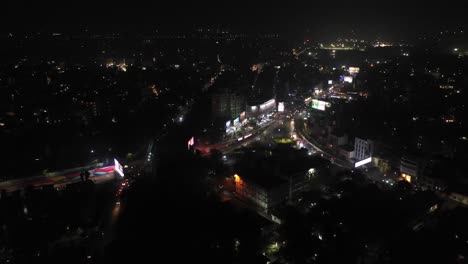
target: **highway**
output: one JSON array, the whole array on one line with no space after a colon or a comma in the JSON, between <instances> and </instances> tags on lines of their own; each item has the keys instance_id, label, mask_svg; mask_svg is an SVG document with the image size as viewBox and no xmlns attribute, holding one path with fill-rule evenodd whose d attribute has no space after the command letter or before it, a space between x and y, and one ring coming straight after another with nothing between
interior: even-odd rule
<instances>
[{"instance_id":1,"label":"highway","mask_svg":"<svg viewBox=\"0 0 468 264\"><path fill-rule=\"evenodd\" d=\"M327 159L334 164L340 167L348 169L352 169L354 168L352 164L348 162L341 159L337 158L332 154L331 154L322 148L318 146L319 145L314 142L314 139L306 135L304 131L304 121L300 119L296 119L295 123L294 121L295 127L295 132L296 130L298 136L308 145L319 152L320 152L321 157Z\"/></svg>"},{"instance_id":2,"label":"highway","mask_svg":"<svg viewBox=\"0 0 468 264\"><path fill-rule=\"evenodd\" d=\"M0 182L0 190L4 190L8 192L11 192L19 190L24 189L29 186L35 187L36 188L42 186L50 185L63 186L72 183L81 182L80 171L74 172L50 177L44 176L39 176L27 178L8 181ZM90 172L90 179L96 183L100 183L108 181L114 179L114 166L105 166L103 167L99 167L88 171Z\"/></svg>"}]
</instances>

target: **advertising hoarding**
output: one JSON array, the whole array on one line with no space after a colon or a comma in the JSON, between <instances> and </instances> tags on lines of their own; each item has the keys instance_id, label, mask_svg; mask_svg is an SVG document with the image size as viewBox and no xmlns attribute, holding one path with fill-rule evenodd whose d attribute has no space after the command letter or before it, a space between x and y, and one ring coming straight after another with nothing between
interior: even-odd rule
<instances>
[{"instance_id":1,"label":"advertising hoarding","mask_svg":"<svg viewBox=\"0 0 468 264\"><path fill-rule=\"evenodd\" d=\"M360 72L360 68L358 67L349 67L349 68L348 70L351 75L355 75L359 73Z\"/></svg>"},{"instance_id":2,"label":"advertising hoarding","mask_svg":"<svg viewBox=\"0 0 468 264\"><path fill-rule=\"evenodd\" d=\"M234 126L238 126L240 123L240 118L239 117L235 119L234 120L233 122Z\"/></svg>"},{"instance_id":3,"label":"advertising hoarding","mask_svg":"<svg viewBox=\"0 0 468 264\"><path fill-rule=\"evenodd\" d=\"M370 158L367 158L363 160L359 161L355 163L355 168L357 168L364 165L372 162L372 157L368 157Z\"/></svg>"},{"instance_id":4,"label":"advertising hoarding","mask_svg":"<svg viewBox=\"0 0 468 264\"><path fill-rule=\"evenodd\" d=\"M122 165L114 158L114 170L122 177L124 177L124 174Z\"/></svg>"},{"instance_id":5,"label":"advertising hoarding","mask_svg":"<svg viewBox=\"0 0 468 264\"><path fill-rule=\"evenodd\" d=\"M353 82L353 77L347 76L344 77L344 82L351 83Z\"/></svg>"},{"instance_id":6,"label":"advertising hoarding","mask_svg":"<svg viewBox=\"0 0 468 264\"><path fill-rule=\"evenodd\" d=\"M263 110L272 106L273 106L273 110L274 109L275 99L271 99L266 102L260 105L260 109Z\"/></svg>"},{"instance_id":7,"label":"advertising hoarding","mask_svg":"<svg viewBox=\"0 0 468 264\"><path fill-rule=\"evenodd\" d=\"M284 102L279 102L278 107L278 112L284 112L285 109Z\"/></svg>"},{"instance_id":8,"label":"advertising hoarding","mask_svg":"<svg viewBox=\"0 0 468 264\"><path fill-rule=\"evenodd\" d=\"M312 108L315 109L322 111L324 111L327 103L326 102L314 99L312 101Z\"/></svg>"},{"instance_id":9,"label":"advertising hoarding","mask_svg":"<svg viewBox=\"0 0 468 264\"><path fill-rule=\"evenodd\" d=\"M190 151L190 146L191 148L194 144L194 137L190 137L192 138L188 141L188 148Z\"/></svg>"}]
</instances>

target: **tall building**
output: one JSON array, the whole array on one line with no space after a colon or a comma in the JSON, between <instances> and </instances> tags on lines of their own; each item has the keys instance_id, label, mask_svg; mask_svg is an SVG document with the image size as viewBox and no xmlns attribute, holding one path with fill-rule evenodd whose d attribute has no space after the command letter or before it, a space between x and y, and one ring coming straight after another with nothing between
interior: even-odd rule
<instances>
[{"instance_id":1,"label":"tall building","mask_svg":"<svg viewBox=\"0 0 468 264\"><path fill-rule=\"evenodd\" d=\"M373 143L371 140L358 138L356 136L355 140L354 151L354 155L355 159L359 161L368 158L372 156L373 147Z\"/></svg>"},{"instance_id":2,"label":"tall building","mask_svg":"<svg viewBox=\"0 0 468 264\"><path fill-rule=\"evenodd\" d=\"M245 102L243 97L240 93L227 91L219 92L212 95L212 116L215 118L223 118L231 120L237 118L245 109Z\"/></svg>"},{"instance_id":3,"label":"tall building","mask_svg":"<svg viewBox=\"0 0 468 264\"><path fill-rule=\"evenodd\" d=\"M289 190L288 189L288 181L281 179L277 177L269 177L265 176L257 177L240 177L237 173L234 177L235 183L236 195L242 199L247 200L260 209L267 211L272 208L287 200Z\"/></svg>"},{"instance_id":4,"label":"tall building","mask_svg":"<svg viewBox=\"0 0 468 264\"><path fill-rule=\"evenodd\" d=\"M415 157L405 156L401 158L400 169L401 177L410 183L415 181L420 175L421 169L421 160Z\"/></svg>"}]
</instances>

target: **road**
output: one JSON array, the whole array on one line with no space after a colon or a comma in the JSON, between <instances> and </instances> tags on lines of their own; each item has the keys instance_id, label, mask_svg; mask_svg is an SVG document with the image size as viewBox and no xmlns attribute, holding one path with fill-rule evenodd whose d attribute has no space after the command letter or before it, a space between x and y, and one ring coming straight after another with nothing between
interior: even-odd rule
<instances>
[{"instance_id":1,"label":"road","mask_svg":"<svg viewBox=\"0 0 468 264\"><path fill-rule=\"evenodd\" d=\"M253 140L258 137L258 135L281 124L279 119L275 119L270 122L247 133L246 135L237 137L236 138L223 141L214 144L208 145L202 145L200 144L196 145L196 149L200 150L203 157L204 156L209 155L211 149L215 149L220 151L224 153L230 153L236 149L246 145L255 141Z\"/></svg>"},{"instance_id":2,"label":"road","mask_svg":"<svg viewBox=\"0 0 468 264\"><path fill-rule=\"evenodd\" d=\"M297 134L303 141L305 143L319 152L322 157L329 160L334 164L340 167L349 169L353 169L354 167L350 162L340 159L336 157L332 154L322 148L318 146L314 139L306 135L304 131L304 121L299 119L296 119L294 123L295 125L295 130Z\"/></svg>"},{"instance_id":3,"label":"road","mask_svg":"<svg viewBox=\"0 0 468 264\"><path fill-rule=\"evenodd\" d=\"M0 182L0 190L4 190L8 192L11 192L19 190L24 189L28 186L38 187L43 186L50 185L54 185L63 186L68 184L77 182L81 181L80 175L80 171L76 171L78 172L68 173L63 175L59 175L51 177L41 176L21 179L8 181ZM114 179L114 166L104 166L89 170L90 174L90 179L97 183L105 182Z\"/></svg>"}]
</instances>

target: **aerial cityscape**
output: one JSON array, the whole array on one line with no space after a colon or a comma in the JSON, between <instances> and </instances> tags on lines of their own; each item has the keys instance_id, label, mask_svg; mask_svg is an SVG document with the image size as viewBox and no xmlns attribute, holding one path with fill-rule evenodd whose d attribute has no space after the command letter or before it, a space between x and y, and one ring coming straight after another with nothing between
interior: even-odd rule
<instances>
[{"instance_id":1,"label":"aerial cityscape","mask_svg":"<svg viewBox=\"0 0 468 264\"><path fill-rule=\"evenodd\" d=\"M0 144L4 158L0 178L0 263L236 263L258 264L347 263L366 264L421 263L468 264L468 105L468 19L463 4L442 3L436 7L409 3L404 7L388 7L367 3L336 3L330 6L305 1L280 5L272 3L167 3L162 5L137 1L123 4L108 1L72 3L19 3L7 3L6 14L0 18Z\"/></svg>"}]
</instances>

